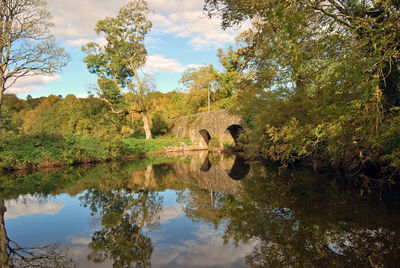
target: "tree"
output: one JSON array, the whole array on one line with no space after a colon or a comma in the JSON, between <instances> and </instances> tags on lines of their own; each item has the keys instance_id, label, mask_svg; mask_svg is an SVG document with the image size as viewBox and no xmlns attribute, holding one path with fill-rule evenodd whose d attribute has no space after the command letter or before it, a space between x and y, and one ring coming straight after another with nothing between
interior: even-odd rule
<instances>
[{"instance_id":1,"label":"tree","mask_svg":"<svg viewBox=\"0 0 400 268\"><path fill-rule=\"evenodd\" d=\"M365 57L371 60L371 71L374 75L373 78L379 80L378 94L383 94L383 104L386 110L396 106L400 106L400 25L400 4L399 0L369 1L365 0L351 1L332 0L328 1L318 0L303 0L299 1L285 0L274 1L266 0L254 2L249 0L244 1L232 0L206 0L205 9L212 16L222 16L222 27L226 28L249 19L261 19L265 25L275 18L279 17L286 22L286 26L291 27L290 23L294 23L293 18L301 18L305 14L309 14L313 12L323 20L323 24L327 25L326 31L333 27L337 32L341 32L354 40L353 45L362 51ZM260 37L255 43L264 41ZM274 28L275 32L284 28ZM312 25L306 30L313 30ZM290 33L290 29L286 27L287 32Z\"/></svg>"},{"instance_id":2,"label":"tree","mask_svg":"<svg viewBox=\"0 0 400 268\"><path fill-rule=\"evenodd\" d=\"M68 54L64 52L64 49L57 46L54 37L50 35L49 30L52 25L50 21L51 16L46 9L46 0L2 0L0 10L0 131L1 133L2 123L1 108L5 91L14 85L16 81L23 77L38 75L51 75L65 66L69 58Z\"/></svg>"},{"instance_id":3,"label":"tree","mask_svg":"<svg viewBox=\"0 0 400 268\"><path fill-rule=\"evenodd\" d=\"M400 30L400 6L398 1L335 1L305 0L297 1L287 0L269 1L206 0L205 8L211 16L221 16L225 28L251 19L253 26L238 37L239 47L236 54L245 64L244 73L254 73L253 79L244 79L239 83L237 110L244 119L246 132L243 140L249 141L248 149L283 163L305 160L313 161L314 165L327 164L345 171L354 176L365 176L360 181L363 187L370 187L372 178L384 177L389 185L391 178L398 178L400 158L399 149L400 141L397 124L400 119L400 72L399 68Z\"/></svg>"},{"instance_id":4,"label":"tree","mask_svg":"<svg viewBox=\"0 0 400 268\"><path fill-rule=\"evenodd\" d=\"M240 62L240 58L236 55L236 51L230 46L226 51L219 49L217 54L220 63L223 68L222 71L217 70L212 64L202 66L199 68L189 68L181 77L180 82L186 87L189 92L185 99L187 99L186 104L189 110L193 113L205 110L205 106L207 103L208 92L210 93L210 97L213 107L220 109L231 108L233 103L232 98L235 92L236 85L241 79L243 74L239 72L243 63Z\"/></svg>"},{"instance_id":5,"label":"tree","mask_svg":"<svg viewBox=\"0 0 400 268\"><path fill-rule=\"evenodd\" d=\"M218 72L217 71L212 64L208 65L204 65L199 68L188 68L182 76L180 82L191 91L205 89L213 91L214 90L217 79Z\"/></svg>"},{"instance_id":6,"label":"tree","mask_svg":"<svg viewBox=\"0 0 400 268\"><path fill-rule=\"evenodd\" d=\"M119 10L119 14L114 18L107 17L106 19L98 21L95 29L98 34L105 34L106 44L103 46L94 42L90 42L81 49L88 55L84 60L90 72L98 75L98 94L100 98L108 104L113 112L119 115L126 115L132 113L141 114L147 139L152 139L148 116L149 108L146 102L145 96L151 88L149 80L138 74L146 61L147 51L144 45L144 38L151 28L152 24L147 18L149 11L147 3L143 0L133 0Z\"/></svg>"}]
</instances>

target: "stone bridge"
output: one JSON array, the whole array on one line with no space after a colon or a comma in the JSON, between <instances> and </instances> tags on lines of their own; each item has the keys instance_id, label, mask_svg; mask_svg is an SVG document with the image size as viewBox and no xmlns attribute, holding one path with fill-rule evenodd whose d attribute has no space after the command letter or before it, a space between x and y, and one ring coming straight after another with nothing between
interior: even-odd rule
<instances>
[{"instance_id":1,"label":"stone bridge","mask_svg":"<svg viewBox=\"0 0 400 268\"><path fill-rule=\"evenodd\" d=\"M185 116L174 119L172 132L176 137L183 138L190 138L192 149L206 149L211 148L216 149L231 148L235 146L239 133L242 128L241 123L241 119L239 116L231 115L228 110L218 110L214 111Z\"/></svg>"}]
</instances>

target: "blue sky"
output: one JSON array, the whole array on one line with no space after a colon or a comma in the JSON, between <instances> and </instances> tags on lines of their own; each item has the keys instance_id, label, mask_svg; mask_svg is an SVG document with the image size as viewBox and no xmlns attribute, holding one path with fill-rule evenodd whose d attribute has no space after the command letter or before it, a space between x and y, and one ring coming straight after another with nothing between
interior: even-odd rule
<instances>
[{"instance_id":1,"label":"blue sky","mask_svg":"<svg viewBox=\"0 0 400 268\"><path fill-rule=\"evenodd\" d=\"M197 67L203 64L213 64L218 66L217 49L226 47L234 43L234 38L243 29L231 29L227 31L221 31L219 19L209 19L203 12L203 0L148 0L149 5L153 12L150 17L153 27L146 40L146 46L149 54L146 67L146 71L154 75L157 82L157 90L167 92L181 87L179 80L183 72L190 67ZM93 29L97 21L108 16L115 16L120 8L129 1L126 0L48 0L48 9L53 16L52 21L54 25L52 33L56 38L60 46L64 46L73 59L61 73L51 77L36 76L20 80L8 93L16 93L18 97L24 98L29 94L34 97L47 96L51 94L65 96L71 93L81 97L87 96L89 83L95 83L96 77L88 72L82 60L85 56L81 51L81 46L90 41L102 42L101 36L97 36Z\"/></svg>"}]
</instances>

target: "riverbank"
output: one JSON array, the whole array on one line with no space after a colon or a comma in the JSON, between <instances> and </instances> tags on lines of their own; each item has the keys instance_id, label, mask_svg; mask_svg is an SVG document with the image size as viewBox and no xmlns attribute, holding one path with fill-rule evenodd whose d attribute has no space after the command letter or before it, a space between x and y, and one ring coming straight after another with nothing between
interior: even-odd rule
<instances>
[{"instance_id":1,"label":"riverbank","mask_svg":"<svg viewBox=\"0 0 400 268\"><path fill-rule=\"evenodd\" d=\"M56 167L82 164L104 162L114 160L130 159L158 153L164 151L168 148L187 146L187 140L170 137L160 137L150 140L140 139L131 137L111 140L104 140L89 138L78 136L69 136L65 137L61 136L43 134L32 136L12 136L2 135L0 142L0 172L6 172L16 170L33 170Z\"/></svg>"}]
</instances>

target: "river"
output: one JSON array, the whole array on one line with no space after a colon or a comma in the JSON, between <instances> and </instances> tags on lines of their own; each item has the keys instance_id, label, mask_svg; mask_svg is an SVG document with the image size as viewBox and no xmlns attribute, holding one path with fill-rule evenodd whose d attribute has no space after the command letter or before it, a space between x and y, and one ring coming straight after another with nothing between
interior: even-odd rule
<instances>
[{"instance_id":1,"label":"river","mask_svg":"<svg viewBox=\"0 0 400 268\"><path fill-rule=\"evenodd\" d=\"M308 168L291 169L281 172L277 167L245 162L239 155L208 154L204 151L183 156L159 157L78 167L71 167L48 171L40 171L29 174L10 174L0 176L0 263L5 266L34 267L254 267L397 267L400 260L400 211L375 200L362 197L359 190L344 187L336 180L325 174L319 174Z\"/></svg>"}]
</instances>

